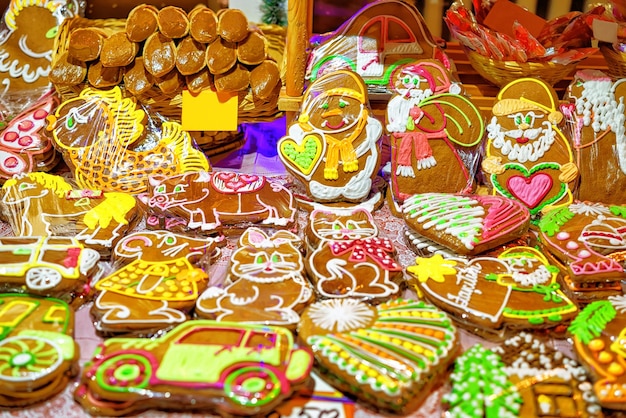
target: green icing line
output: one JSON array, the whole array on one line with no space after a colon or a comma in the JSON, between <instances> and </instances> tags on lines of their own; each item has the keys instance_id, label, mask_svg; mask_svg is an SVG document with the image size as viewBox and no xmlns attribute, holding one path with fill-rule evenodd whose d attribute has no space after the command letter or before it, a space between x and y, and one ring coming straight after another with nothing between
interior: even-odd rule
<instances>
[{"instance_id":1,"label":"green icing line","mask_svg":"<svg viewBox=\"0 0 626 418\"><path fill-rule=\"evenodd\" d=\"M584 308L570 324L568 331L585 344L588 344L593 338L597 338L605 328L608 323L614 319L617 313L611 302L606 300L592 302Z\"/></svg>"},{"instance_id":2,"label":"green icing line","mask_svg":"<svg viewBox=\"0 0 626 418\"><path fill-rule=\"evenodd\" d=\"M626 218L626 206L610 206L610 212L616 216L619 216L623 218Z\"/></svg>"},{"instance_id":3,"label":"green icing line","mask_svg":"<svg viewBox=\"0 0 626 418\"><path fill-rule=\"evenodd\" d=\"M542 217L537 224L541 232L542 232L549 236L553 236L559 232L560 228L573 218L575 214L567 207L559 208L550 211L544 215Z\"/></svg>"}]
</instances>

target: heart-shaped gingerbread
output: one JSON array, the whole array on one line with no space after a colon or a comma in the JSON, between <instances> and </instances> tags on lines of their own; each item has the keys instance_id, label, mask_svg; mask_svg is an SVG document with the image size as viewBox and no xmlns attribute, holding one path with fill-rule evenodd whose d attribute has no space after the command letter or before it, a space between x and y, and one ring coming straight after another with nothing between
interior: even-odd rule
<instances>
[{"instance_id":1,"label":"heart-shaped gingerbread","mask_svg":"<svg viewBox=\"0 0 626 418\"><path fill-rule=\"evenodd\" d=\"M287 161L294 166L305 175L307 175L311 173L318 162L322 153L323 146L318 136L314 135L306 135L300 145L290 138L284 138L279 144L279 152L283 160Z\"/></svg>"}]
</instances>

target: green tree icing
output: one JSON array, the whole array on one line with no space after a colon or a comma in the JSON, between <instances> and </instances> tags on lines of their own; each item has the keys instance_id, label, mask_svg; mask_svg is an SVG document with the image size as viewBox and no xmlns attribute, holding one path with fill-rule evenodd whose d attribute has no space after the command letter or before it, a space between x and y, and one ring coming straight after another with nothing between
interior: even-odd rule
<instances>
[{"instance_id":1,"label":"green tree icing","mask_svg":"<svg viewBox=\"0 0 626 418\"><path fill-rule=\"evenodd\" d=\"M541 231L549 236L555 235L559 230L561 226L562 226L574 217L574 213L570 211L568 207L564 207L550 211L541 218L538 223L538 226Z\"/></svg>"},{"instance_id":2,"label":"green tree icing","mask_svg":"<svg viewBox=\"0 0 626 418\"><path fill-rule=\"evenodd\" d=\"M588 344L593 338L597 338L601 333L609 322L615 318L616 314L616 310L610 301L606 300L592 302L585 307L570 324L567 330L585 344Z\"/></svg>"},{"instance_id":3,"label":"green tree icing","mask_svg":"<svg viewBox=\"0 0 626 418\"><path fill-rule=\"evenodd\" d=\"M282 26L286 26L287 22L287 18L284 5L285 0L264 0L260 6L262 14L262 22L266 24L274 24Z\"/></svg>"},{"instance_id":4,"label":"green tree icing","mask_svg":"<svg viewBox=\"0 0 626 418\"><path fill-rule=\"evenodd\" d=\"M623 218L626 218L626 206L611 206L610 209L611 213L617 216L619 216Z\"/></svg>"},{"instance_id":5,"label":"green tree icing","mask_svg":"<svg viewBox=\"0 0 626 418\"><path fill-rule=\"evenodd\" d=\"M509 381L504 369L504 365L500 356L478 344L472 347L460 356L456 361L454 371L451 376L452 384L451 392L444 395L443 402L448 405L448 412L450 417L472 417L503 418L518 417L522 399L515 385Z\"/></svg>"}]
</instances>

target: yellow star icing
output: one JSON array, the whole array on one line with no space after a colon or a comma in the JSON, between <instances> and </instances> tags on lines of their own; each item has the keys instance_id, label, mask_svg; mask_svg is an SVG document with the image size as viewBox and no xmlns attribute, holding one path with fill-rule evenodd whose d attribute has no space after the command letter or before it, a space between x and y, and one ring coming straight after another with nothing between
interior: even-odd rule
<instances>
[{"instance_id":1,"label":"yellow star icing","mask_svg":"<svg viewBox=\"0 0 626 418\"><path fill-rule=\"evenodd\" d=\"M444 259L440 254L436 254L428 258L416 257L416 265L407 267L407 271L417 278L419 281L423 283L430 279L440 283L445 282L445 275L456 275L456 269L453 267L457 265L456 261Z\"/></svg>"}]
</instances>

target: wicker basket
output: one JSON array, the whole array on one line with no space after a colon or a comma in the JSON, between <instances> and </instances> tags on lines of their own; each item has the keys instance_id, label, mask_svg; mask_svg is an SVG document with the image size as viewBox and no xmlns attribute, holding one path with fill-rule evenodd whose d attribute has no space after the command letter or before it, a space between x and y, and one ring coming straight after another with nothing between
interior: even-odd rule
<instances>
[{"instance_id":1,"label":"wicker basket","mask_svg":"<svg viewBox=\"0 0 626 418\"><path fill-rule=\"evenodd\" d=\"M474 51L465 48L466 54L472 67L485 79L499 87L502 87L510 82L523 77L533 77L540 78L552 85L569 76L576 69L577 61L566 65L544 62L540 63L534 62L519 63L515 61L500 61L481 55Z\"/></svg>"},{"instance_id":2,"label":"wicker basket","mask_svg":"<svg viewBox=\"0 0 626 418\"><path fill-rule=\"evenodd\" d=\"M615 81L619 79L626 78L626 53L617 51L613 48L611 44L605 43L600 43L600 50L605 59L607 63L608 68L607 72L610 77Z\"/></svg>"},{"instance_id":3,"label":"wicker basket","mask_svg":"<svg viewBox=\"0 0 626 418\"><path fill-rule=\"evenodd\" d=\"M125 19L90 19L77 17L70 19L66 19L60 27L54 44L52 60L52 65L67 49L70 34L75 28L94 27L101 29L108 35L125 29ZM267 101L255 99L249 89L239 94L239 112L238 119L240 123L273 120L281 115L277 107L278 95ZM176 120L180 120L181 114L182 95L180 93L173 96L164 95L157 86L138 98L141 103L151 107L163 115ZM258 25L259 29L263 31L269 43L269 54L280 66L283 60L281 56L284 50L286 32L284 28L276 25ZM75 86L55 85L55 88L64 100L75 97L82 91L86 84L85 82Z\"/></svg>"}]
</instances>

